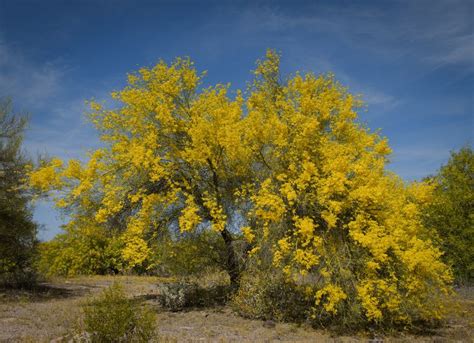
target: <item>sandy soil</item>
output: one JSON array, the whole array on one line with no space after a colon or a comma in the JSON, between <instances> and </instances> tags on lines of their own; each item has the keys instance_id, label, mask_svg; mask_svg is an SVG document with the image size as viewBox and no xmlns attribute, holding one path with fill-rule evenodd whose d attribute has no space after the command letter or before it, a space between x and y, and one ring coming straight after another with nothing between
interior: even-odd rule
<instances>
[{"instance_id":1,"label":"sandy soil","mask_svg":"<svg viewBox=\"0 0 474 343\"><path fill-rule=\"evenodd\" d=\"M276 323L245 319L237 315L228 307L222 306L174 312L165 311L159 307L154 299L159 291L157 285L161 279L150 277L84 277L64 280L60 279L44 284L34 291L0 290L0 342L72 342L73 332L78 330L81 313L80 306L87 297L98 292L115 281L121 282L130 296L142 299L158 311L156 341L161 342L374 342L474 342L474 288L464 288L459 291L459 302L445 326L422 336L399 334L395 336L372 338L361 336L336 337L329 332L289 323Z\"/></svg>"}]
</instances>

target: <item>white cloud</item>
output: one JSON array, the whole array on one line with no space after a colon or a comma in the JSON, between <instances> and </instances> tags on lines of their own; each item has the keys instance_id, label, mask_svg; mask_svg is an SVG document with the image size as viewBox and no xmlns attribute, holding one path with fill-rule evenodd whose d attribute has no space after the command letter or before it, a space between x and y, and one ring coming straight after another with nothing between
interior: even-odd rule
<instances>
[{"instance_id":1,"label":"white cloud","mask_svg":"<svg viewBox=\"0 0 474 343\"><path fill-rule=\"evenodd\" d=\"M435 148L430 148L420 143L418 146L404 147L394 147L392 156L391 157L391 162L387 168L394 171L401 176L406 180L420 180L425 177L435 174L441 165L445 163L449 158L451 149L444 146L439 146Z\"/></svg>"},{"instance_id":2,"label":"white cloud","mask_svg":"<svg viewBox=\"0 0 474 343\"><path fill-rule=\"evenodd\" d=\"M49 61L43 63L38 62L15 50L0 40L0 97L12 97L14 106L18 111L28 113L30 118L30 124L25 134L24 148L32 156L39 154L59 157L64 159L77 158L84 158L84 152L98 145L98 139L90 124L86 122L84 115L86 108L83 96L72 94L65 83L65 78L71 69L61 63ZM104 95L104 92L98 92L97 95Z\"/></svg>"},{"instance_id":3,"label":"white cloud","mask_svg":"<svg viewBox=\"0 0 474 343\"><path fill-rule=\"evenodd\" d=\"M0 97L9 97L13 98L15 103L21 103L24 107L33 109L40 108L44 108L44 102L50 99L58 93L61 85L61 80L67 69L58 63L53 62L41 63L36 63L16 51L0 40Z\"/></svg>"},{"instance_id":4,"label":"white cloud","mask_svg":"<svg viewBox=\"0 0 474 343\"><path fill-rule=\"evenodd\" d=\"M54 156L66 160L73 158L83 160L87 157L85 152L99 146L97 134L90 123L88 123L84 115L86 109L84 94L74 94L65 83L65 79L71 69L62 64L48 61L43 63L38 62L21 53L12 49L6 44L2 42L0 37L0 97L11 97L16 111L29 114L29 124L25 132L23 147L26 153L32 157L41 156ZM43 222L44 216L41 221L49 227L56 227L56 222ZM105 97L104 91L94 93L96 95ZM37 210L45 212L45 207ZM50 216L55 216L52 211Z\"/></svg>"},{"instance_id":5,"label":"white cloud","mask_svg":"<svg viewBox=\"0 0 474 343\"><path fill-rule=\"evenodd\" d=\"M370 109L374 108L378 114L382 114L392 110L399 106L403 103L403 100L379 90L368 87L361 86L359 89L363 100L368 106Z\"/></svg>"},{"instance_id":6,"label":"white cloud","mask_svg":"<svg viewBox=\"0 0 474 343\"><path fill-rule=\"evenodd\" d=\"M472 2L460 0L431 2L417 1L400 4L400 8L395 11L380 8L369 7L356 3L344 8L328 5L314 4L305 8L297 14L291 14L276 6L256 6L243 11L240 15L241 20L240 25L243 31L255 34L265 32L279 34L278 39L283 39L287 36L291 36L292 29L299 29L299 32L327 34L352 47L366 49L368 54L379 54L391 59L397 59L407 56L423 63L433 64L474 65L474 43L472 15L474 11L474 6Z\"/></svg>"},{"instance_id":7,"label":"white cloud","mask_svg":"<svg viewBox=\"0 0 474 343\"><path fill-rule=\"evenodd\" d=\"M466 64L470 67L471 71L474 71L474 34L456 37L446 43L446 45L442 54L435 55L430 58L426 59L442 65L447 64Z\"/></svg>"}]
</instances>

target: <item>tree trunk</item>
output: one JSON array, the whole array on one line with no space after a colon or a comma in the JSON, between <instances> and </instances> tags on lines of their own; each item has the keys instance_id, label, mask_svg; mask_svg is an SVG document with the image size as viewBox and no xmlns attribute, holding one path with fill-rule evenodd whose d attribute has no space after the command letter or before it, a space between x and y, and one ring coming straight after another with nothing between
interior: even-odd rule
<instances>
[{"instance_id":1,"label":"tree trunk","mask_svg":"<svg viewBox=\"0 0 474 343\"><path fill-rule=\"evenodd\" d=\"M221 231L221 235L225 243L226 249L226 268L228 273L230 277L231 285L236 287L239 283L240 275L240 270L236 254L233 245L233 241L231 233L225 228Z\"/></svg>"},{"instance_id":2,"label":"tree trunk","mask_svg":"<svg viewBox=\"0 0 474 343\"><path fill-rule=\"evenodd\" d=\"M225 228L221 231L221 235L225 243L226 247L226 268L229 275L230 276L231 286L235 287L239 285L240 271L236 254L233 245L233 241L231 233ZM216 198L218 204L222 204L219 188L219 178L213 163L208 157L207 162L212 173L213 181L213 185L215 190ZM208 212L208 217L212 222L212 217ZM203 205L204 209L206 207Z\"/></svg>"}]
</instances>

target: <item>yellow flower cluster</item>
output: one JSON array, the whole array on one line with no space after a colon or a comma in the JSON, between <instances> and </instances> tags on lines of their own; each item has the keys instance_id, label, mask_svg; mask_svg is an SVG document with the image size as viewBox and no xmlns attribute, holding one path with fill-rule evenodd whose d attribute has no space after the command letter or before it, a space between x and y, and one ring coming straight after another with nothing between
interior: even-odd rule
<instances>
[{"instance_id":1,"label":"yellow flower cluster","mask_svg":"<svg viewBox=\"0 0 474 343\"><path fill-rule=\"evenodd\" d=\"M344 292L341 287L332 284L328 284L323 288L317 291L315 297L316 301L315 302L316 305L320 305L322 304L325 310L330 313L337 314L337 306L339 303L347 298L347 296Z\"/></svg>"},{"instance_id":2,"label":"yellow flower cluster","mask_svg":"<svg viewBox=\"0 0 474 343\"><path fill-rule=\"evenodd\" d=\"M227 217L222 207L218 203L215 198L210 196L207 193L203 201L205 206L209 211L212 218L212 229L216 231L216 232L220 232L224 230L227 221Z\"/></svg>"},{"instance_id":3,"label":"yellow flower cluster","mask_svg":"<svg viewBox=\"0 0 474 343\"><path fill-rule=\"evenodd\" d=\"M194 196L188 196L186 200L186 207L182 211L179 221L180 230L183 232L188 232L193 231L196 226L201 222L201 218L198 213L200 209L196 205L194 201Z\"/></svg>"},{"instance_id":4,"label":"yellow flower cluster","mask_svg":"<svg viewBox=\"0 0 474 343\"><path fill-rule=\"evenodd\" d=\"M251 228L248 226L246 226L241 228L241 231L244 236L244 237L248 243L252 243L253 242L255 238L255 234L253 233Z\"/></svg>"},{"instance_id":5,"label":"yellow flower cluster","mask_svg":"<svg viewBox=\"0 0 474 343\"><path fill-rule=\"evenodd\" d=\"M61 175L57 173L58 169L59 169L63 166L63 162L58 159L52 159L49 163L45 165L41 168L30 173L29 178L29 182L32 187L37 189L41 191L47 191L53 188L60 188L62 184L61 179Z\"/></svg>"}]
</instances>

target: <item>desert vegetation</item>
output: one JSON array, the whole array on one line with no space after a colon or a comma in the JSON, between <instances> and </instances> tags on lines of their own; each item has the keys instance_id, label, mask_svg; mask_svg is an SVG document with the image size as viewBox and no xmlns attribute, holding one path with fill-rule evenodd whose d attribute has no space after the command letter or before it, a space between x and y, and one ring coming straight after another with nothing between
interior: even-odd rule
<instances>
[{"instance_id":1,"label":"desert vegetation","mask_svg":"<svg viewBox=\"0 0 474 343\"><path fill-rule=\"evenodd\" d=\"M336 336L350 340L376 339L385 336L387 340L471 339L472 325L472 276L474 159L470 145L453 154L439 172L422 181L407 183L386 168L391 152L387 139L364 125L357 116L364 103L336 80L336 76L307 73L281 75L279 54L269 49L264 59L258 61L247 89L232 91L228 85L202 86L206 73L200 73L189 58L179 58L130 73L125 88L111 93L112 103L90 102L89 120L95 125L103 146L89 153L85 161L43 158L34 163L20 155L20 140L23 122L9 115L7 106L0 120L1 199L0 246L1 276L4 283L2 314L4 327L18 328L1 336L34 341L34 328L19 335L18 314L38 311L67 312L62 318L50 317L37 325L48 332L37 337L41 340L55 339L100 342L134 342L188 340L198 337L210 341L265 341L281 339L292 341L331 341ZM69 219L62 233L49 242L36 243L36 225L31 219L29 200L50 198ZM38 277L28 285L11 281L30 273Z\"/></svg>"},{"instance_id":2,"label":"desert vegetation","mask_svg":"<svg viewBox=\"0 0 474 343\"><path fill-rule=\"evenodd\" d=\"M37 224L33 222L30 200L31 196L27 186L27 167L30 162L23 153L21 148L23 133L26 123L26 116L13 113L12 108L12 101L8 99L1 99L0 106L0 285L7 286L23 286L35 282L35 270L33 266L34 260L37 256L36 251L37 237Z\"/></svg>"}]
</instances>

